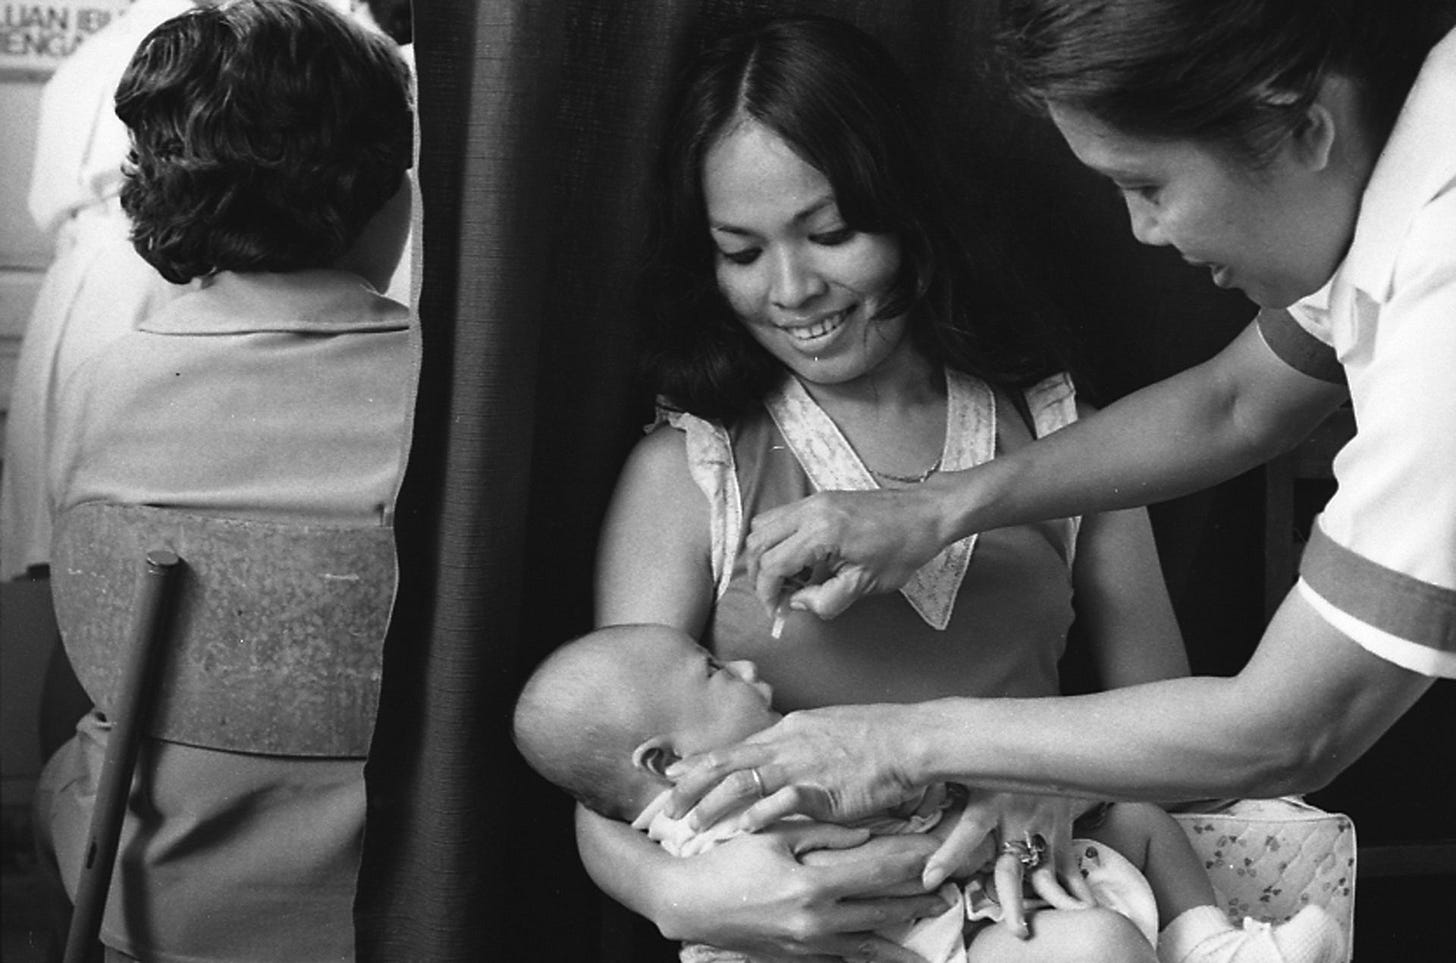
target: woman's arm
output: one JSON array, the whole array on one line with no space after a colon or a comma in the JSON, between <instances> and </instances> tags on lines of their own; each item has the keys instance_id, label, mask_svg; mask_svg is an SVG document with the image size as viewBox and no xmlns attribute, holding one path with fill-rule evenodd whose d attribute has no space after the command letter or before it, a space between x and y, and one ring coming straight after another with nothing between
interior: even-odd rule
<instances>
[{"instance_id":1,"label":"woman's arm","mask_svg":"<svg viewBox=\"0 0 1456 963\"><path fill-rule=\"evenodd\" d=\"M935 894L880 898L895 884L918 880L924 860L934 848L933 840L904 836L877 844L873 852L848 848L865 842L867 834L832 826L778 828L727 842L710 852L687 859L672 857L642 833L578 807L577 833L579 852L589 875L607 894L655 923L665 936L781 955L814 953L853 954L873 944L882 959L916 961L916 956L864 931L892 922L908 921L938 910ZM623 469L604 524L597 565L597 624L662 623L701 637L713 604L708 503L689 472L683 434L664 426L639 442ZM842 848L843 864L807 866L799 857L816 849L815 863L831 862Z\"/></svg>"},{"instance_id":2,"label":"woman's arm","mask_svg":"<svg viewBox=\"0 0 1456 963\"><path fill-rule=\"evenodd\" d=\"M674 811L684 811L701 798L702 819L745 797L743 773L755 766L771 795L749 811L748 825L794 811L837 820L903 797L908 788L940 780L962 781L984 787L1125 799L1179 799L1218 796L1268 796L1319 789L1362 754L1430 687L1432 680L1373 655L1326 623L1297 591L1280 607L1248 665L1236 677L1172 679L1084 696L1028 700L947 699L910 706L840 707L796 713L747 742L678 764Z\"/></svg>"},{"instance_id":3,"label":"woman's arm","mask_svg":"<svg viewBox=\"0 0 1456 963\"><path fill-rule=\"evenodd\" d=\"M1162 573L1147 512L1140 508L1084 515L1077 544L1074 569L1074 605L1080 634L1091 647L1092 659L1098 673L1098 688L1108 689L1189 675L1189 664L1180 631Z\"/></svg>"},{"instance_id":4,"label":"woman's arm","mask_svg":"<svg viewBox=\"0 0 1456 963\"><path fill-rule=\"evenodd\" d=\"M837 572L829 582L797 591L794 604L829 618L864 593L894 590L946 544L973 532L1046 518L1139 506L1203 488L1264 462L1304 437L1346 397L1345 389L1303 374L1275 356L1253 323L1213 359L1120 400L1103 411L989 463L966 471L941 473L915 488L885 493L819 493L797 503L767 512L752 521L747 557L760 598L769 606L776 605L784 580L810 563L827 560Z\"/></svg>"},{"instance_id":5,"label":"woman's arm","mask_svg":"<svg viewBox=\"0 0 1456 963\"><path fill-rule=\"evenodd\" d=\"M920 871L936 840L921 835L868 838L868 832L820 823L792 821L754 834L734 838L705 853L685 859L674 857L631 828L577 807L577 844L590 876L607 894L652 920L666 938L693 941L770 956L821 954L859 958L873 945L876 959L922 963L915 954L868 932L944 911L946 905L933 893L919 892ZM880 897L890 891L912 892L916 895Z\"/></svg>"},{"instance_id":6,"label":"woman's arm","mask_svg":"<svg viewBox=\"0 0 1456 963\"><path fill-rule=\"evenodd\" d=\"M1062 790L1124 798L1189 798L1224 795L1263 796L1318 790L1360 756L1427 690L1433 680L1374 656L1330 626L1296 591L1280 607L1248 665L1235 677L1176 679L1070 699L966 703L964 714L948 703L927 703L925 717L907 727L910 769L933 780L936 769L977 771L990 784L1053 784ZM966 725L1010 728L976 749L961 734ZM930 746L936 718L950 724L951 738ZM1040 757L992 760L996 752Z\"/></svg>"},{"instance_id":7,"label":"woman's arm","mask_svg":"<svg viewBox=\"0 0 1456 963\"><path fill-rule=\"evenodd\" d=\"M701 639L713 602L713 580L711 572L709 506L690 474L682 432L662 425L638 443L623 468L603 525L596 567L596 624L658 623L673 626Z\"/></svg>"},{"instance_id":8,"label":"woman's arm","mask_svg":"<svg viewBox=\"0 0 1456 963\"><path fill-rule=\"evenodd\" d=\"M1099 688L1114 688L1187 675L1189 670L1182 639L1165 586L1147 513L1141 508L1084 516L1078 534L1073 571L1075 608L1080 637L1089 645ZM994 836L1004 840L1020 838L1013 825L1028 804L1038 810L1020 821L1034 831L1058 824L1058 814L1049 808L1047 797L1010 797L976 788L956 825L927 864L923 879L930 888L968 863L968 855ZM1050 843L1048 869L1055 869L1073 896L1092 900L1083 887L1075 856L1068 845L1072 819L1066 810L1060 834L1040 833ZM1035 889L1055 906L1063 906L1066 895L1056 883L1056 874L1031 874ZM1014 894L1006 903L1007 921L1014 931L1021 930L1022 908Z\"/></svg>"}]
</instances>

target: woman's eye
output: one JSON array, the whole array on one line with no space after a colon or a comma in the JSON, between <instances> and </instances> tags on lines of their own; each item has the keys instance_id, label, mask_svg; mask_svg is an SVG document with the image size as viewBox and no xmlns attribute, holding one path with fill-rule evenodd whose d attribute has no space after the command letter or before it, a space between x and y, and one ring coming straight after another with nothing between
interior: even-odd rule
<instances>
[{"instance_id":1,"label":"woman's eye","mask_svg":"<svg viewBox=\"0 0 1456 963\"><path fill-rule=\"evenodd\" d=\"M818 233L811 235L811 239L814 243L825 246L836 246L848 242L857 232L847 226L832 230Z\"/></svg>"},{"instance_id":2,"label":"woman's eye","mask_svg":"<svg viewBox=\"0 0 1456 963\"><path fill-rule=\"evenodd\" d=\"M719 250L719 255L724 259L736 265L747 265L752 263L757 259L759 252L757 248L749 248L735 251L727 251Z\"/></svg>"}]
</instances>

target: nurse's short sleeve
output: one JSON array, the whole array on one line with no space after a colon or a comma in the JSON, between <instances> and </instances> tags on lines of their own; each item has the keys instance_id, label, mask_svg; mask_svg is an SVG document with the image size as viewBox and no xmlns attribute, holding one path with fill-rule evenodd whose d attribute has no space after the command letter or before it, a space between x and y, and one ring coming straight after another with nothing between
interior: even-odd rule
<instances>
[{"instance_id":1,"label":"nurse's short sleeve","mask_svg":"<svg viewBox=\"0 0 1456 963\"><path fill-rule=\"evenodd\" d=\"M1286 364L1307 375L1329 383L1343 385L1346 381L1344 370L1332 346L1301 325L1291 312L1283 309L1263 308L1256 318L1259 332L1267 346Z\"/></svg>"},{"instance_id":2,"label":"nurse's short sleeve","mask_svg":"<svg viewBox=\"0 0 1456 963\"><path fill-rule=\"evenodd\" d=\"M1456 196L1455 192L1428 205L1404 241L1390 296L1382 304L1356 289L1347 322L1353 326L1337 342L1349 379L1358 433L1334 460L1337 490L1319 519L1302 562L1299 590L1331 624L1377 655L1425 675L1456 677L1456 244Z\"/></svg>"}]
</instances>

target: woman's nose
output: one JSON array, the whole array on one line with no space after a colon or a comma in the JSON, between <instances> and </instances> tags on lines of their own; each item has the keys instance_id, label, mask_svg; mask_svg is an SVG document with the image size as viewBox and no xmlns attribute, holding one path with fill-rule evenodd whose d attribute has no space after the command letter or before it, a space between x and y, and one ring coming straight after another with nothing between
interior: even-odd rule
<instances>
[{"instance_id":1,"label":"woman's nose","mask_svg":"<svg viewBox=\"0 0 1456 963\"><path fill-rule=\"evenodd\" d=\"M824 282L805 253L786 247L779 250L774 258L771 298L776 307L791 310L799 308L824 290Z\"/></svg>"},{"instance_id":2,"label":"woman's nose","mask_svg":"<svg viewBox=\"0 0 1456 963\"><path fill-rule=\"evenodd\" d=\"M1126 197L1126 204L1129 215L1131 229L1135 239L1141 243L1152 246L1165 246L1168 242L1159 225L1158 220L1151 204L1134 195Z\"/></svg>"}]
</instances>

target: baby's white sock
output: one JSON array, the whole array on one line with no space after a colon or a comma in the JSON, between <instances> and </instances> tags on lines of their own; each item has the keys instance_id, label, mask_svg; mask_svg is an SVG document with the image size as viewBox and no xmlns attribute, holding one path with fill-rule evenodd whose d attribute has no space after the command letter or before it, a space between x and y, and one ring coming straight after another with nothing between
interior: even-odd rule
<instances>
[{"instance_id":1,"label":"baby's white sock","mask_svg":"<svg viewBox=\"0 0 1456 963\"><path fill-rule=\"evenodd\" d=\"M1283 924L1268 924L1246 917L1242 928L1235 927L1217 906L1200 906L1186 911L1175 918L1160 934L1157 950L1160 963L1338 963L1345 958L1344 937L1338 923L1321 907L1309 905Z\"/></svg>"}]
</instances>

